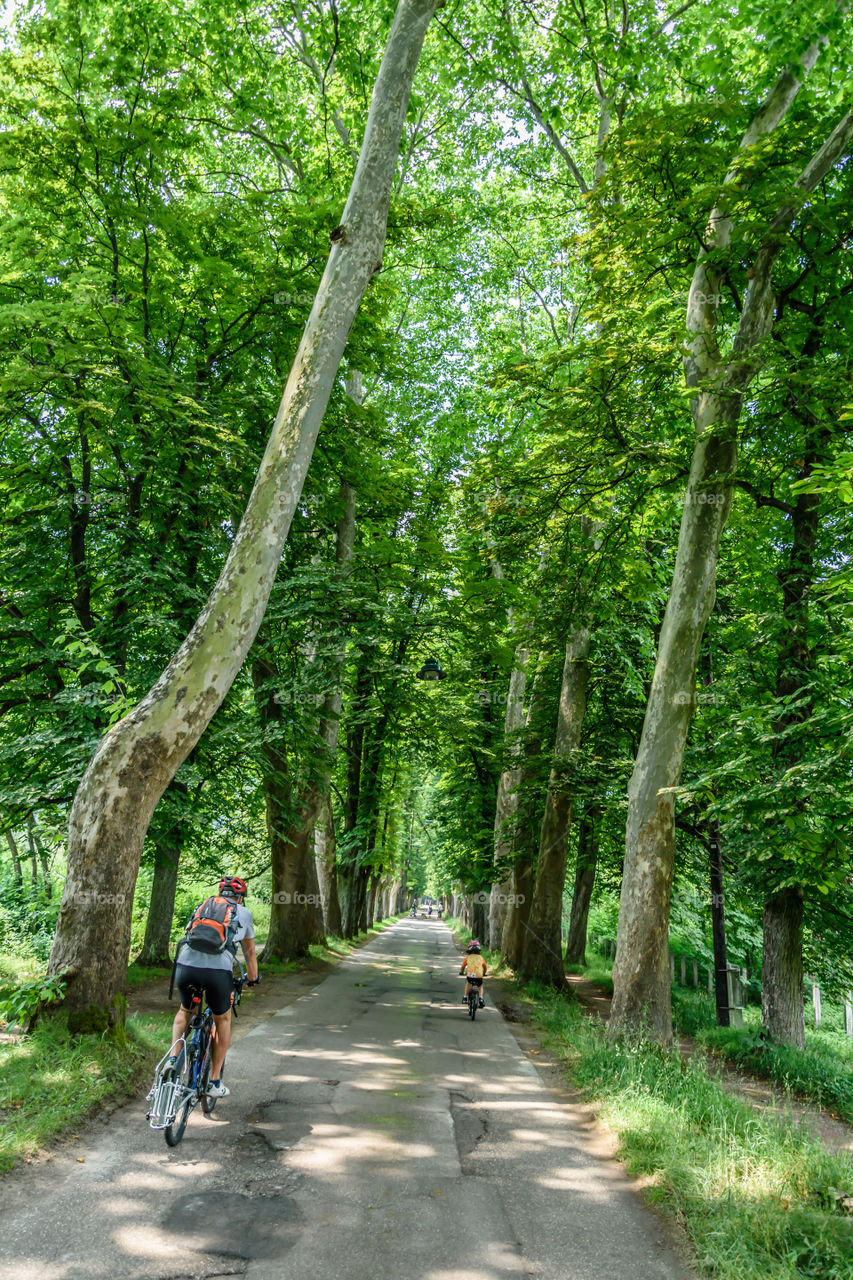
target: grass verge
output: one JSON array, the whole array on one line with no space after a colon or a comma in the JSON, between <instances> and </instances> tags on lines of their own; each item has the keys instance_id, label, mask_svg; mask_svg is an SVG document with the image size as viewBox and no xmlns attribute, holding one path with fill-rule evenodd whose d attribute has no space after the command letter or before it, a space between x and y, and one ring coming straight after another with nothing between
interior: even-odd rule
<instances>
[{"instance_id":1,"label":"grass verge","mask_svg":"<svg viewBox=\"0 0 853 1280\"><path fill-rule=\"evenodd\" d=\"M127 1020L127 1046L121 1047L109 1038L91 1035L71 1037L62 1014L38 1023L32 1034L0 1043L0 1171L7 1171L22 1159L26 1160L58 1134L72 1130L94 1114L103 1103L121 1100L136 1092L151 1070L155 1054L159 1055L173 1015L168 1011L161 1015L132 1017Z\"/></svg>"},{"instance_id":2,"label":"grass verge","mask_svg":"<svg viewBox=\"0 0 853 1280\"><path fill-rule=\"evenodd\" d=\"M713 1000L704 994L673 988L673 1012L677 1028L738 1066L772 1082L788 1092L820 1104L849 1122L853 1122L853 1065L846 1037L825 1033L806 1032L806 1048L802 1050L786 1045L767 1041L760 1034L760 1018L757 1010L747 1009L748 1024L742 1029L716 1027Z\"/></svg>"},{"instance_id":3,"label":"grass verge","mask_svg":"<svg viewBox=\"0 0 853 1280\"><path fill-rule=\"evenodd\" d=\"M689 1061L652 1045L610 1044L603 1028L565 997L544 988L528 988L532 1017L550 1047L564 1059L570 1079L584 1097L598 1104L603 1121L618 1134L621 1155L630 1173L650 1179L649 1196L668 1208L686 1228L704 1274L729 1280L850 1280L853 1270L853 1166L847 1157L834 1156L804 1131L757 1114L713 1081L699 1056Z\"/></svg>"}]
</instances>

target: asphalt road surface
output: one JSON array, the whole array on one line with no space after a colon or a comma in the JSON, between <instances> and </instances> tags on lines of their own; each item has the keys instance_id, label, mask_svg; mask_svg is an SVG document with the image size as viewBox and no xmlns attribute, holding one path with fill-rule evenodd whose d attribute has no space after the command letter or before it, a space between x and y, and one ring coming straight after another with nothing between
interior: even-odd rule
<instances>
[{"instance_id":1,"label":"asphalt road surface","mask_svg":"<svg viewBox=\"0 0 853 1280\"><path fill-rule=\"evenodd\" d=\"M617 1162L595 1155L559 1095L545 1083L490 1000L472 1024L461 1001L464 987L450 931L444 923L405 919L360 948L317 987L245 1035L229 1053L225 1079L233 1091L209 1119L194 1112L180 1147L172 1150L146 1125L144 1100L115 1112L107 1128L91 1127L68 1155L3 1179L0 1215L0 1275L18 1280L178 1280L238 1275L254 1280L501 1280L523 1276L567 1280L685 1280L687 1273L669 1247L655 1218L643 1207Z\"/></svg>"}]
</instances>

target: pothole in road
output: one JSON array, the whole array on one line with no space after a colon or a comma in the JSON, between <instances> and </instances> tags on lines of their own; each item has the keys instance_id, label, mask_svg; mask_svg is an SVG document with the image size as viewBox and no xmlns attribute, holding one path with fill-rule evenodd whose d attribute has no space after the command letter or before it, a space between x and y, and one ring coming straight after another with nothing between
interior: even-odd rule
<instances>
[{"instance_id":1,"label":"pothole in road","mask_svg":"<svg viewBox=\"0 0 853 1280\"><path fill-rule=\"evenodd\" d=\"M306 1115L304 1108L305 1099L300 1099L302 1105L298 1106L288 1101L268 1103L257 1108L252 1121L252 1135L259 1135L272 1151L286 1150L296 1145L300 1140L311 1132L312 1126Z\"/></svg>"},{"instance_id":2,"label":"pothole in road","mask_svg":"<svg viewBox=\"0 0 853 1280\"><path fill-rule=\"evenodd\" d=\"M296 1244L304 1228L304 1216L294 1201L285 1196L251 1197L240 1193L208 1191L177 1197L161 1224L165 1229L179 1237L182 1245L196 1252L248 1260L278 1258Z\"/></svg>"},{"instance_id":3,"label":"pothole in road","mask_svg":"<svg viewBox=\"0 0 853 1280\"><path fill-rule=\"evenodd\" d=\"M475 1172L472 1157L488 1133L488 1122L481 1112L475 1109L470 1098L463 1094L451 1091L450 1098L450 1107L457 1150L463 1175L470 1175Z\"/></svg>"}]
</instances>

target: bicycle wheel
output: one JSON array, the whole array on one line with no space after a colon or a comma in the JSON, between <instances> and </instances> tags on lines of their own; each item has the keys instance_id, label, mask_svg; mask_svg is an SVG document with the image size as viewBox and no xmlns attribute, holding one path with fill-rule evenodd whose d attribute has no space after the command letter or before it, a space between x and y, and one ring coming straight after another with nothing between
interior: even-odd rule
<instances>
[{"instance_id":1,"label":"bicycle wheel","mask_svg":"<svg viewBox=\"0 0 853 1280\"><path fill-rule=\"evenodd\" d=\"M478 998L476 988L473 993L469 993L468 1000L469 1015L472 1021L475 1019L478 1002Z\"/></svg>"},{"instance_id":2,"label":"bicycle wheel","mask_svg":"<svg viewBox=\"0 0 853 1280\"><path fill-rule=\"evenodd\" d=\"M189 1092L179 1107L176 1113L174 1121L164 1129L164 1135L167 1145L174 1147L180 1143L184 1133L194 1096ZM178 1080L183 1088L190 1089L192 1068L186 1049L182 1048L171 1078Z\"/></svg>"}]
</instances>

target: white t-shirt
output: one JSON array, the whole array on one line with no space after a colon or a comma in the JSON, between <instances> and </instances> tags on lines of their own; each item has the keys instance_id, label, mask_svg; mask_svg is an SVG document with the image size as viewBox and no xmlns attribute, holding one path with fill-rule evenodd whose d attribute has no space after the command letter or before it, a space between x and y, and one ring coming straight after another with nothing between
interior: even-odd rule
<instances>
[{"instance_id":1,"label":"white t-shirt","mask_svg":"<svg viewBox=\"0 0 853 1280\"><path fill-rule=\"evenodd\" d=\"M179 964L191 967L232 971L235 954L228 948L220 954L211 954L198 951L188 944L181 947L177 959ZM254 938L253 918L251 912L241 904L236 904L239 922L234 938L234 942Z\"/></svg>"}]
</instances>

